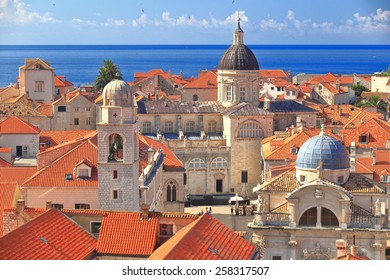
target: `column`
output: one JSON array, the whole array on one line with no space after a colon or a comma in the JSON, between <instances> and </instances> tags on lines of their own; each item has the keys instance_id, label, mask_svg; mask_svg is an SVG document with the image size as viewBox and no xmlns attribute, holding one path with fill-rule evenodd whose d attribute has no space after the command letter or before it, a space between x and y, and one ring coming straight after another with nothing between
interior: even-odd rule
<instances>
[{"instance_id":1,"label":"column","mask_svg":"<svg viewBox=\"0 0 390 280\"><path fill-rule=\"evenodd\" d=\"M317 220L316 227L322 227L321 220L321 207L319 204L317 207Z\"/></svg>"}]
</instances>

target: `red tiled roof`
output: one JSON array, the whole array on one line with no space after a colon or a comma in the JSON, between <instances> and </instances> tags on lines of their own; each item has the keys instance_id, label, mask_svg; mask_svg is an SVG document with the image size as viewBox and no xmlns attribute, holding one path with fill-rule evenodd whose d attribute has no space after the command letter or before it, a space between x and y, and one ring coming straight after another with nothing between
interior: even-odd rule
<instances>
[{"instance_id":1,"label":"red tiled roof","mask_svg":"<svg viewBox=\"0 0 390 280\"><path fill-rule=\"evenodd\" d=\"M46 103L44 104L40 104L38 108L37 107L36 112L40 113L40 114L48 117L52 117L54 115L53 111L53 107L52 103Z\"/></svg>"},{"instance_id":2,"label":"red tiled roof","mask_svg":"<svg viewBox=\"0 0 390 280\"><path fill-rule=\"evenodd\" d=\"M3 213L4 209L10 208L15 206L14 203L15 202L18 191L19 191L17 182L9 182L7 183L0 183L0 237L3 236Z\"/></svg>"},{"instance_id":3,"label":"red tiled roof","mask_svg":"<svg viewBox=\"0 0 390 280\"><path fill-rule=\"evenodd\" d=\"M0 125L0 133L3 134L38 134L40 131L40 129L28 123L17 117L13 116L9 117L1 122Z\"/></svg>"},{"instance_id":4,"label":"red tiled roof","mask_svg":"<svg viewBox=\"0 0 390 280\"><path fill-rule=\"evenodd\" d=\"M332 259L333 260L369 260L371 259L366 256L356 256L349 253L345 254L347 255L343 255Z\"/></svg>"},{"instance_id":5,"label":"red tiled roof","mask_svg":"<svg viewBox=\"0 0 390 280\"><path fill-rule=\"evenodd\" d=\"M375 164L373 164L373 157L365 158L356 158L356 172L363 174L372 174L374 182L380 182L381 180L380 175L389 175L390 165L390 149L378 149L374 151L375 155Z\"/></svg>"},{"instance_id":6,"label":"red tiled roof","mask_svg":"<svg viewBox=\"0 0 390 280\"><path fill-rule=\"evenodd\" d=\"M67 153L56 160L47 167L43 168L26 181L22 186L23 187L39 186L42 187L68 187L72 186L85 187L91 186L96 187L98 186L97 177L97 146L88 140L81 143ZM87 179L79 180L73 176L75 165L79 162L88 158L92 165L91 178ZM73 178L72 180L65 180L65 174L72 174Z\"/></svg>"},{"instance_id":7,"label":"red tiled roof","mask_svg":"<svg viewBox=\"0 0 390 280\"><path fill-rule=\"evenodd\" d=\"M2 158L0 156L0 167L12 167L13 165ZM1 177L0 179L1 181Z\"/></svg>"},{"instance_id":8,"label":"red tiled roof","mask_svg":"<svg viewBox=\"0 0 390 280\"><path fill-rule=\"evenodd\" d=\"M144 151L146 151L151 147L152 147L157 151L158 148L162 149L162 152L165 156L163 161L164 169L167 170L172 170L183 169L183 164L170 149L164 144L160 142L143 135L139 135L139 139L140 161L140 173L138 174L141 174L143 168L147 167L148 157L147 152Z\"/></svg>"},{"instance_id":9,"label":"red tiled roof","mask_svg":"<svg viewBox=\"0 0 390 280\"><path fill-rule=\"evenodd\" d=\"M0 182L6 182L4 183L11 182L15 182L15 181L20 185L37 171L37 167L15 167L11 166L13 167L0 167Z\"/></svg>"},{"instance_id":10,"label":"red tiled roof","mask_svg":"<svg viewBox=\"0 0 390 280\"><path fill-rule=\"evenodd\" d=\"M158 248L149 258L156 260L249 260L254 256L256 249L255 245L247 241L243 238L214 218L209 214L204 214L195 221L183 228L167 241Z\"/></svg>"},{"instance_id":11,"label":"red tiled roof","mask_svg":"<svg viewBox=\"0 0 390 280\"><path fill-rule=\"evenodd\" d=\"M283 70L259 70L260 75L263 77L271 78L282 77L287 77L290 75Z\"/></svg>"},{"instance_id":12,"label":"red tiled roof","mask_svg":"<svg viewBox=\"0 0 390 280\"><path fill-rule=\"evenodd\" d=\"M80 260L89 258L95 249L97 242L95 238L83 229L68 217L55 208L48 211L6 235L0 239L0 259L5 260Z\"/></svg>"},{"instance_id":13,"label":"red tiled roof","mask_svg":"<svg viewBox=\"0 0 390 280\"><path fill-rule=\"evenodd\" d=\"M72 87L74 86L73 83L70 82L66 80L65 76L55 76L54 83L55 83L55 87Z\"/></svg>"},{"instance_id":14,"label":"red tiled roof","mask_svg":"<svg viewBox=\"0 0 390 280\"><path fill-rule=\"evenodd\" d=\"M217 75L215 71L208 71L204 73L203 73L197 78L183 86L183 88L188 89L217 89Z\"/></svg>"},{"instance_id":15,"label":"red tiled roof","mask_svg":"<svg viewBox=\"0 0 390 280\"><path fill-rule=\"evenodd\" d=\"M124 213L117 212L115 213L108 213L104 218L101 225L96 251L100 254L130 255L135 256L149 256L157 246L158 224L157 218L152 218L145 220L141 219L142 215L140 213L122 212Z\"/></svg>"},{"instance_id":16,"label":"red tiled roof","mask_svg":"<svg viewBox=\"0 0 390 280\"><path fill-rule=\"evenodd\" d=\"M92 134L96 133L96 130L68 130L64 131L42 131L40 134L40 143L45 143L50 142L50 146L54 146L74 140L84 138L89 138Z\"/></svg>"},{"instance_id":17,"label":"red tiled roof","mask_svg":"<svg viewBox=\"0 0 390 280\"><path fill-rule=\"evenodd\" d=\"M386 147L386 143L390 138L390 125L384 121L376 118L372 118L370 119L354 129L344 129L339 131L337 135L342 135L345 144L348 148L351 144L351 142L355 142L356 147L367 148L381 148ZM364 135L368 136L368 141L364 143L359 142L359 136Z\"/></svg>"}]
</instances>

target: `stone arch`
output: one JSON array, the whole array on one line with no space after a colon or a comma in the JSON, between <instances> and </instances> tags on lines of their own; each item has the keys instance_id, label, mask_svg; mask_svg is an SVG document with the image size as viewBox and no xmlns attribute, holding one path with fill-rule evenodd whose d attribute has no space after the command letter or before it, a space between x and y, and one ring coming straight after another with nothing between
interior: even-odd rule
<instances>
[{"instance_id":1,"label":"stone arch","mask_svg":"<svg viewBox=\"0 0 390 280\"><path fill-rule=\"evenodd\" d=\"M310 226L315 227L317 224L318 212L318 208L315 206L307 209L303 212L298 221L298 226ZM330 208L325 207L321 207L321 216L320 214L321 222L321 226L324 227L339 227L340 224L338 219L334 212L329 209Z\"/></svg>"},{"instance_id":2,"label":"stone arch","mask_svg":"<svg viewBox=\"0 0 390 280\"><path fill-rule=\"evenodd\" d=\"M115 132L108 134L105 140L106 144L107 142L109 154L108 157L108 161L123 161L123 148L125 144L126 140L126 138L120 133Z\"/></svg>"},{"instance_id":3,"label":"stone arch","mask_svg":"<svg viewBox=\"0 0 390 280\"><path fill-rule=\"evenodd\" d=\"M263 128L259 122L255 120L247 120L238 126L238 127L235 134L237 139L238 138L259 138L263 137L264 133L264 129Z\"/></svg>"}]
</instances>

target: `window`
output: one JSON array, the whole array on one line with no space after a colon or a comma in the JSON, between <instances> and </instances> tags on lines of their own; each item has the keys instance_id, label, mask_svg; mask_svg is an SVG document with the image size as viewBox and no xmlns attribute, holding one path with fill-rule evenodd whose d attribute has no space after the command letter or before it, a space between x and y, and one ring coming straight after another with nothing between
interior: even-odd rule
<instances>
[{"instance_id":1,"label":"window","mask_svg":"<svg viewBox=\"0 0 390 280\"><path fill-rule=\"evenodd\" d=\"M187 121L186 124L185 128L185 132L194 132L195 130L195 122L191 121Z\"/></svg>"},{"instance_id":2,"label":"window","mask_svg":"<svg viewBox=\"0 0 390 280\"><path fill-rule=\"evenodd\" d=\"M75 112L79 112L79 108L77 107L75 107L74 110Z\"/></svg>"},{"instance_id":3,"label":"window","mask_svg":"<svg viewBox=\"0 0 390 280\"><path fill-rule=\"evenodd\" d=\"M239 92L239 100L242 102L246 100L246 88L244 87L240 87Z\"/></svg>"},{"instance_id":4,"label":"window","mask_svg":"<svg viewBox=\"0 0 390 280\"><path fill-rule=\"evenodd\" d=\"M53 208L59 209L63 209L63 204L56 203L52 203L51 206Z\"/></svg>"},{"instance_id":5,"label":"window","mask_svg":"<svg viewBox=\"0 0 390 280\"><path fill-rule=\"evenodd\" d=\"M35 84L35 92L43 92L44 90L44 82L42 81L36 81Z\"/></svg>"},{"instance_id":6,"label":"window","mask_svg":"<svg viewBox=\"0 0 390 280\"><path fill-rule=\"evenodd\" d=\"M322 123L321 124L321 120L316 120L316 127L319 128L320 128Z\"/></svg>"},{"instance_id":7,"label":"window","mask_svg":"<svg viewBox=\"0 0 390 280\"><path fill-rule=\"evenodd\" d=\"M172 236L173 234L173 225L171 224L160 224L160 235L165 235Z\"/></svg>"},{"instance_id":8,"label":"window","mask_svg":"<svg viewBox=\"0 0 390 280\"><path fill-rule=\"evenodd\" d=\"M206 168L206 164L205 161L199 158L195 158L191 160L189 164L189 168L194 168L192 169L201 168Z\"/></svg>"},{"instance_id":9,"label":"window","mask_svg":"<svg viewBox=\"0 0 390 280\"><path fill-rule=\"evenodd\" d=\"M89 204L77 203L79 204L75 204L75 209L90 209L90 205Z\"/></svg>"},{"instance_id":10,"label":"window","mask_svg":"<svg viewBox=\"0 0 390 280\"><path fill-rule=\"evenodd\" d=\"M291 154L297 154L299 150L300 149L296 147L292 147L291 150Z\"/></svg>"},{"instance_id":11,"label":"window","mask_svg":"<svg viewBox=\"0 0 390 280\"><path fill-rule=\"evenodd\" d=\"M86 125L90 125L91 123L91 119L92 118L88 117L86 119Z\"/></svg>"},{"instance_id":12,"label":"window","mask_svg":"<svg viewBox=\"0 0 390 280\"><path fill-rule=\"evenodd\" d=\"M226 168L228 167L228 163L224 158L218 157L213 160L211 164L211 168Z\"/></svg>"},{"instance_id":13,"label":"window","mask_svg":"<svg viewBox=\"0 0 390 280\"><path fill-rule=\"evenodd\" d=\"M176 201L176 187L173 181L169 181L168 185L167 186L167 201Z\"/></svg>"},{"instance_id":14,"label":"window","mask_svg":"<svg viewBox=\"0 0 390 280\"><path fill-rule=\"evenodd\" d=\"M193 95L192 101L198 101L198 95L194 94L196 95Z\"/></svg>"},{"instance_id":15,"label":"window","mask_svg":"<svg viewBox=\"0 0 390 280\"><path fill-rule=\"evenodd\" d=\"M262 135L262 130L258 123L252 122L247 122L241 126L238 133L238 138L252 138L261 137Z\"/></svg>"},{"instance_id":16,"label":"window","mask_svg":"<svg viewBox=\"0 0 390 280\"><path fill-rule=\"evenodd\" d=\"M112 199L116 200L119 199L119 191L117 190L113 190L112 193Z\"/></svg>"},{"instance_id":17,"label":"window","mask_svg":"<svg viewBox=\"0 0 390 280\"><path fill-rule=\"evenodd\" d=\"M344 176L338 176L337 182L339 183L337 184L342 184L344 181Z\"/></svg>"},{"instance_id":18,"label":"window","mask_svg":"<svg viewBox=\"0 0 390 280\"><path fill-rule=\"evenodd\" d=\"M58 87L56 90L56 95L60 95L60 89Z\"/></svg>"},{"instance_id":19,"label":"window","mask_svg":"<svg viewBox=\"0 0 390 280\"><path fill-rule=\"evenodd\" d=\"M390 175L384 175L380 176L380 178L382 183L386 183L386 184L390 183Z\"/></svg>"},{"instance_id":20,"label":"window","mask_svg":"<svg viewBox=\"0 0 390 280\"><path fill-rule=\"evenodd\" d=\"M226 86L225 90L226 92L226 100L228 101L232 101L232 87L230 86Z\"/></svg>"},{"instance_id":21,"label":"window","mask_svg":"<svg viewBox=\"0 0 390 280\"><path fill-rule=\"evenodd\" d=\"M217 124L216 121L210 121L208 124L208 132L210 133L214 133L216 132L216 128Z\"/></svg>"},{"instance_id":22,"label":"window","mask_svg":"<svg viewBox=\"0 0 390 280\"><path fill-rule=\"evenodd\" d=\"M169 122L165 122L164 127L164 132L167 133L173 133L173 122L167 121Z\"/></svg>"},{"instance_id":23,"label":"window","mask_svg":"<svg viewBox=\"0 0 390 280\"><path fill-rule=\"evenodd\" d=\"M272 87L271 86L271 90L274 90L276 88Z\"/></svg>"},{"instance_id":24,"label":"window","mask_svg":"<svg viewBox=\"0 0 390 280\"><path fill-rule=\"evenodd\" d=\"M359 143L368 143L368 136L369 135L363 134L359 136Z\"/></svg>"},{"instance_id":25,"label":"window","mask_svg":"<svg viewBox=\"0 0 390 280\"><path fill-rule=\"evenodd\" d=\"M282 257L280 256L272 256L272 260L282 260Z\"/></svg>"},{"instance_id":26,"label":"window","mask_svg":"<svg viewBox=\"0 0 390 280\"><path fill-rule=\"evenodd\" d=\"M74 118L74 125L79 125L79 118Z\"/></svg>"},{"instance_id":27,"label":"window","mask_svg":"<svg viewBox=\"0 0 390 280\"><path fill-rule=\"evenodd\" d=\"M66 106L58 106L58 112L66 112Z\"/></svg>"},{"instance_id":28,"label":"window","mask_svg":"<svg viewBox=\"0 0 390 280\"><path fill-rule=\"evenodd\" d=\"M118 171L117 170L113 170L112 177L114 179L118 179Z\"/></svg>"},{"instance_id":29,"label":"window","mask_svg":"<svg viewBox=\"0 0 390 280\"><path fill-rule=\"evenodd\" d=\"M147 121L145 122L143 122L142 125L142 133L151 133L152 131L151 126L151 122Z\"/></svg>"},{"instance_id":30,"label":"window","mask_svg":"<svg viewBox=\"0 0 390 280\"><path fill-rule=\"evenodd\" d=\"M85 109L87 110L85 111L91 111L91 108L89 107Z\"/></svg>"},{"instance_id":31,"label":"window","mask_svg":"<svg viewBox=\"0 0 390 280\"><path fill-rule=\"evenodd\" d=\"M77 175L78 173L77 177L80 178L90 178L89 171L87 168L78 168L77 171Z\"/></svg>"},{"instance_id":32,"label":"window","mask_svg":"<svg viewBox=\"0 0 390 280\"><path fill-rule=\"evenodd\" d=\"M65 174L65 180L72 180L73 178L72 174Z\"/></svg>"},{"instance_id":33,"label":"window","mask_svg":"<svg viewBox=\"0 0 390 280\"><path fill-rule=\"evenodd\" d=\"M96 234L100 233L101 223L102 222L91 222L91 233Z\"/></svg>"},{"instance_id":34,"label":"window","mask_svg":"<svg viewBox=\"0 0 390 280\"><path fill-rule=\"evenodd\" d=\"M286 91L286 96L290 96L290 91Z\"/></svg>"},{"instance_id":35,"label":"window","mask_svg":"<svg viewBox=\"0 0 390 280\"><path fill-rule=\"evenodd\" d=\"M302 183L304 183L306 179L306 178L304 175L300 175L300 177L299 181Z\"/></svg>"}]
</instances>

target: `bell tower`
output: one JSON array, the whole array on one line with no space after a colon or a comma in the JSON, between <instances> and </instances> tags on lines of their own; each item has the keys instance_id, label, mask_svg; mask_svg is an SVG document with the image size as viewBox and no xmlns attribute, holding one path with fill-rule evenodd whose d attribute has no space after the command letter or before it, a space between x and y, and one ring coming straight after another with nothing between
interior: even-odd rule
<instances>
[{"instance_id":1,"label":"bell tower","mask_svg":"<svg viewBox=\"0 0 390 280\"><path fill-rule=\"evenodd\" d=\"M103 105L101 109L101 121L97 124L98 136L98 190L99 208L103 210L139 211L139 191L138 180L139 160L137 112L137 107L129 85L123 81L115 79L106 85L103 90Z\"/></svg>"}]
</instances>

